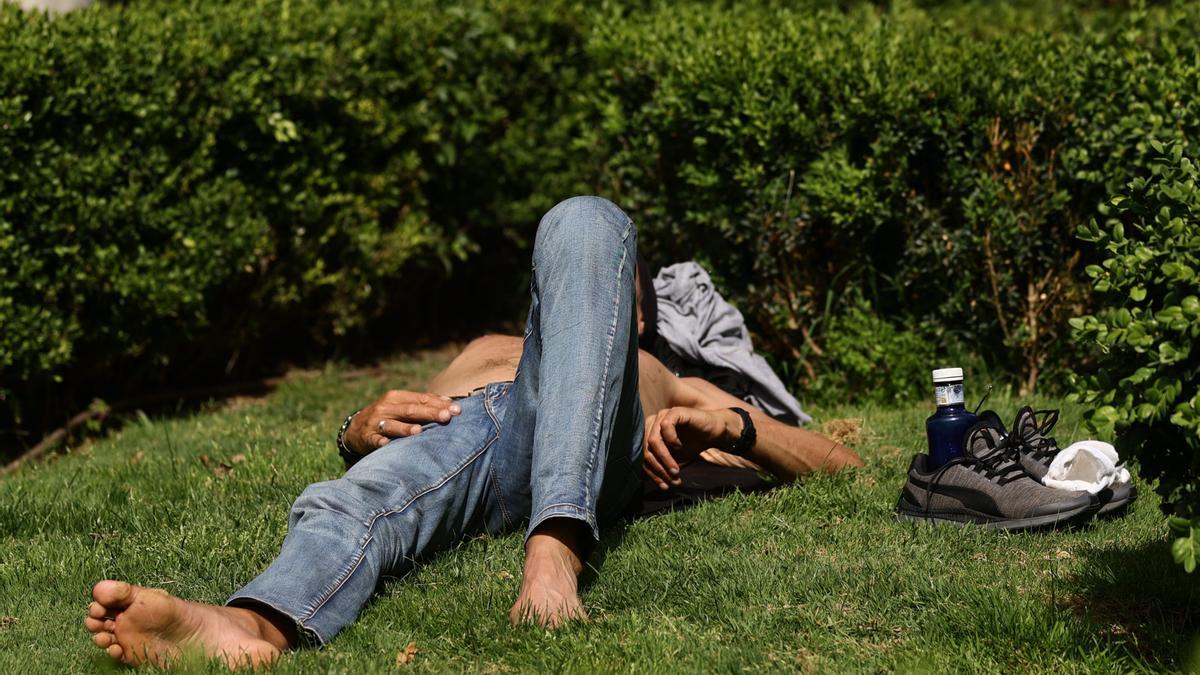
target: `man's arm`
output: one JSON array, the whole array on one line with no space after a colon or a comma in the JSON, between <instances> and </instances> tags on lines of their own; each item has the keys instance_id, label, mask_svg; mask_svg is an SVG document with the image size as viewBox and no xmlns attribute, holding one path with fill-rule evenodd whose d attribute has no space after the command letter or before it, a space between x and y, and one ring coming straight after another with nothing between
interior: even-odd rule
<instances>
[{"instance_id":1,"label":"man's arm","mask_svg":"<svg viewBox=\"0 0 1200 675\"><path fill-rule=\"evenodd\" d=\"M737 458L725 453L742 434L742 417L728 408L737 407L749 412L757 432L757 443L745 454L745 459L766 469L781 479L790 480L817 470L833 472L848 466L863 466L862 460L852 450L814 432L777 422L760 410L722 391L707 381L690 378L681 381L672 389L671 406L657 413L648 427L646 460L647 472L664 490L667 483L678 484L678 462L691 460L703 453L709 454L718 463L738 464Z\"/></svg>"}]
</instances>

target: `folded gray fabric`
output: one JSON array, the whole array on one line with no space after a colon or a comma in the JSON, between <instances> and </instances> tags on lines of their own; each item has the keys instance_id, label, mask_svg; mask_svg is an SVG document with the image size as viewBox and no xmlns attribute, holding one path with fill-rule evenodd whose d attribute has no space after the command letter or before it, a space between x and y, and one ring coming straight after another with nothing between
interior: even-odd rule
<instances>
[{"instance_id":1,"label":"folded gray fabric","mask_svg":"<svg viewBox=\"0 0 1200 675\"><path fill-rule=\"evenodd\" d=\"M746 375L751 380L752 392L747 401L774 416L790 412L803 423L812 421L763 358L755 353L742 315L717 292L708 273L693 260L662 268L654 280L658 313L657 327L660 338L664 340L678 353L696 362L730 369Z\"/></svg>"}]
</instances>

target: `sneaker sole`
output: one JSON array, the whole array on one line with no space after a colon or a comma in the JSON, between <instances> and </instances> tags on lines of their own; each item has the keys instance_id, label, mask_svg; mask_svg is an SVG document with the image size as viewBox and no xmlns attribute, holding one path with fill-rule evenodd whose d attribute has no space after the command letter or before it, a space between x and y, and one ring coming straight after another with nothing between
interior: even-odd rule
<instances>
[{"instance_id":1,"label":"sneaker sole","mask_svg":"<svg viewBox=\"0 0 1200 675\"><path fill-rule=\"evenodd\" d=\"M1068 511L1021 519L1000 519L981 513L968 510L953 513L932 511L927 516L924 509L903 499L903 495L897 504L896 511L897 520L903 522L928 522L934 524L948 524L960 526L972 525L990 529L997 529L1011 532L1046 528L1051 529L1062 526L1075 525L1090 519L1097 511L1099 505L1093 504Z\"/></svg>"}]
</instances>

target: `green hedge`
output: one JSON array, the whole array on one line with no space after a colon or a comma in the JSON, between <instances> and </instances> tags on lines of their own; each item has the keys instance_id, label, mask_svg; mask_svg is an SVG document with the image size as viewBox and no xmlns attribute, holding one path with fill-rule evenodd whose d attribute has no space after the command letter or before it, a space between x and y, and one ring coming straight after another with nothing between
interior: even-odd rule
<instances>
[{"instance_id":1,"label":"green hedge","mask_svg":"<svg viewBox=\"0 0 1200 675\"><path fill-rule=\"evenodd\" d=\"M453 264L481 251L511 267L540 213L560 195L587 190L575 177L588 156L570 143L581 111L574 97L589 74L577 6L562 2L466 2L447 8L432 0L402 4L361 0L349 3L135 3L125 9L100 7L52 19L0 3L0 181L0 387L9 391L9 415L30 425L61 419L96 393L111 397L143 386L254 373L318 344L327 347L389 316L393 344L429 333L426 319L437 317L428 295L449 277ZM486 292L443 306L442 313L488 311ZM521 289L517 278L500 290Z\"/></svg>"},{"instance_id":2,"label":"green hedge","mask_svg":"<svg viewBox=\"0 0 1200 675\"><path fill-rule=\"evenodd\" d=\"M966 358L994 379L1024 387L1061 382L1084 354L1069 338L1066 320L1093 307L1083 270L1090 261L1073 236L1107 194L1149 169L1150 140L1186 141L1197 132L1197 10L1186 4L1082 13L1031 0L994 15L962 2L934 8L866 3L616 3L356 0L332 4L299 0L285 3L144 2L94 8L51 20L0 4L0 336L0 389L7 390L3 419L36 428L99 395L110 397L149 386L257 373L287 358L349 349L365 336L393 344L425 336L452 319L470 322L519 313L530 236L540 213L565 195L594 191L616 200L638 220L652 263L697 258L707 263L791 385L825 397L888 400L924 395L927 367Z\"/></svg>"},{"instance_id":3,"label":"green hedge","mask_svg":"<svg viewBox=\"0 0 1200 675\"><path fill-rule=\"evenodd\" d=\"M1137 178L1108 203L1103 224L1094 221L1078 235L1104 251L1102 263L1086 268L1103 307L1094 315L1071 319L1080 339L1096 348L1100 365L1095 373L1075 378L1076 397L1093 407L1088 423L1103 434L1115 433L1120 454L1137 459L1143 477L1155 481L1177 537L1173 555L1191 573L1200 558L1200 183L1200 169L1179 144L1168 148L1155 144L1161 155L1148 176Z\"/></svg>"},{"instance_id":4,"label":"green hedge","mask_svg":"<svg viewBox=\"0 0 1200 675\"><path fill-rule=\"evenodd\" d=\"M620 202L637 214L661 260L700 255L741 303L770 351L801 375L820 381L823 372L874 376L846 393L883 399L927 390L924 370L964 351L984 356L992 375L1029 391L1043 378L1054 384L1079 363L1065 320L1090 307L1074 230L1093 216L1103 197L1146 168L1148 142L1194 137L1200 116L1191 92L1197 91L1197 12L1178 10L1113 14L1085 32L977 34L927 12L903 11L732 13L707 6L661 12L632 24L608 24L597 41L611 78L595 143L609 143L608 175ZM856 298L865 296L895 330L918 333L933 349L913 348L918 358L879 358L873 375L855 365L861 351L833 332ZM871 344L873 329L855 338Z\"/></svg>"}]
</instances>

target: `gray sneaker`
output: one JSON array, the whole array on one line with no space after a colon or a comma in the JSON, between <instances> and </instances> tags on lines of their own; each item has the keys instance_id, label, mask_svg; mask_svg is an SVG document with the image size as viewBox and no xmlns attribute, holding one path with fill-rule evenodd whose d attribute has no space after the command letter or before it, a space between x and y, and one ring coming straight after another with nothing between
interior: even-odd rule
<instances>
[{"instance_id":1,"label":"gray sneaker","mask_svg":"<svg viewBox=\"0 0 1200 675\"><path fill-rule=\"evenodd\" d=\"M897 519L975 525L1012 531L1038 528L1052 528L1087 520L1095 511L1099 501L1085 492L1069 492L1046 487L1026 472L1001 430L984 419L967 432L964 456L954 459L935 470L929 470L927 454L914 455L897 507Z\"/></svg>"},{"instance_id":2,"label":"gray sneaker","mask_svg":"<svg viewBox=\"0 0 1200 675\"><path fill-rule=\"evenodd\" d=\"M1048 435L1059 419L1058 410L1045 410L1035 411L1028 405L1019 410L1014 422L1010 440L1016 449L1022 465L1028 473L1040 482L1044 479L1052 462L1060 450L1055 439ZM1102 503L1096 515L1103 517L1114 514L1128 507L1137 497L1136 487L1128 483L1118 483L1110 486L1096 495Z\"/></svg>"}]
</instances>

